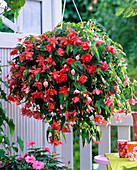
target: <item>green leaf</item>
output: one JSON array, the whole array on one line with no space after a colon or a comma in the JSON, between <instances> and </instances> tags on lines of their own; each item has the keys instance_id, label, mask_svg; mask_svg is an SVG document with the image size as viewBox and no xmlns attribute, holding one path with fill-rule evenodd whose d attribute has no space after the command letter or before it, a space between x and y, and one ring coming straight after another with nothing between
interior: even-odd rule
<instances>
[{"instance_id":1,"label":"green leaf","mask_svg":"<svg viewBox=\"0 0 137 170\"><path fill-rule=\"evenodd\" d=\"M100 58L98 50L96 46L96 44L94 44L91 46L91 50L95 53L95 57L96 56L98 61L100 61Z\"/></svg>"},{"instance_id":2,"label":"green leaf","mask_svg":"<svg viewBox=\"0 0 137 170\"><path fill-rule=\"evenodd\" d=\"M67 49L67 54L69 55L70 50L72 45L70 44L68 44Z\"/></svg>"},{"instance_id":3,"label":"green leaf","mask_svg":"<svg viewBox=\"0 0 137 170\"><path fill-rule=\"evenodd\" d=\"M20 138L22 137L17 136L17 141L22 152L24 149L24 143L22 139Z\"/></svg>"},{"instance_id":4,"label":"green leaf","mask_svg":"<svg viewBox=\"0 0 137 170\"><path fill-rule=\"evenodd\" d=\"M2 78L0 78L0 80L8 89L8 85L7 82L2 80Z\"/></svg>"},{"instance_id":5,"label":"green leaf","mask_svg":"<svg viewBox=\"0 0 137 170\"><path fill-rule=\"evenodd\" d=\"M8 123L10 130L10 134L13 138L15 127L15 126L13 122L13 119L10 119Z\"/></svg>"},{"instance_id":6,"label":"green leaf","mask_svg":"<svg viewBox=\"0 0 137 170\"><path fill-rule=\"evenodd\" d=\"M77 53L80 49L79 46L75 45L73 49L73 56L75 57Z\"/></svg>"},{"instance_id":7,"label":"green leaf","mask_svg":"<svg viewBox=\"0 0 137 170\"><path fill-rule=\"evenodd\" d=\"M2 18L0 16L0 26L2 26Z\"/></svg>"},{"instance_id":8,"label":"green leaf","mask_svg":"<svg viewBox=\"0 0 137 170\"><path fill-rule=\"evenodd\" d=\"M114 15L119 16L125 11L125 8L119 8L116 12L117 13Z\"/></svg>"},{"instance_id":9,"label":"green leaf","mask_svg":"<svg viewBox=\"0 0 137 170\"><path fill-rule=\"evenodd\" d=\"M16 10L24 6L25 4L25 0L12 0L10 6L12 10Z\"/></svg>"},{"instance_id":10,"label":"green leaf","mask_svg":"<svg viewBox=\"0 0 137 170\"><path fill-rule=\"evenodd\" d=\"M63 105L63 93L59 93L60 105Z\"/></svg>"},{"instance_id":11,"label":"green leaf","mask_svg":"<svg viewBox=\"0 0 137 170\"><path fill-rule=\"evenodd\" d=\"M82 70L85 68L83 67L81 62L80 61L76 61L77 64L80 68Z\"/></svg>"}]
</instances>

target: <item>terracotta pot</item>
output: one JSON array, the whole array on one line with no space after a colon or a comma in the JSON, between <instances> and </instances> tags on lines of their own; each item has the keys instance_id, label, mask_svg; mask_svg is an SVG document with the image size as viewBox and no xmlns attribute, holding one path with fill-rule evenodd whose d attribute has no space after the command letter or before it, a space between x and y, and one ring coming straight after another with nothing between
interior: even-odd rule
<instances>
[{"instance_id":1,"label":"terracotta pot","mask_svg":"<svg viewBox=\"0 0 137 170\"><path fill-rule=\"evenodd\" d=\"M137 112L133 112L135 113L132 113L133 121L133 133L134 141L137 141Z\"/></svg>"}]
</instances>

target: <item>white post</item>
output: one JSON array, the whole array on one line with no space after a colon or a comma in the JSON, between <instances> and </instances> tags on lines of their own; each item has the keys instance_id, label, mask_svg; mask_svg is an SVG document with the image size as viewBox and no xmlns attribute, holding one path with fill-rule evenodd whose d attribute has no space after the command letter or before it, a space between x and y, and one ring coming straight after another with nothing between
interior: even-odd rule
<instances>
[{"instance_id":1,"label":"white post","mask_svg":"<svg viewBox=\"0 0 137 170\"><path fill-rule=\"evenodd\" d=\"M83 148L82 138L80 135L80 170L92 170L92 141L90 144L86 144Z\"/></svg>"},{"instance_id":2,"label":"white post","mask_svg":"<svg viewBox=\"0 0 137 170\"><path fill-rule=\"evenodd\" d=\"M107 128L105 125L101 125L103 126L100 126L102 133L101 139L102 143L99 144L99 155L106 153L110 153L111 151L111 128L110 124ZM106 170L106 165L100 165L99 168L99 170Z\"/></svg>"}]
</instances>

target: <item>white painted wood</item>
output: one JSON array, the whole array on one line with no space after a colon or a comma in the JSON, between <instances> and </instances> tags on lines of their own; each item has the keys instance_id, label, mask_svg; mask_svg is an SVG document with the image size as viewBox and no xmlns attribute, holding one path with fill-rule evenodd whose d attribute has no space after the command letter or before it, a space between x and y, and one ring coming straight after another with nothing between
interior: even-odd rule
<instances>
[{"instance_id":1,"label":"white painted wood","mask_svg":"<svg viewBox=\"0 0 137 170\"><path fill-rule=\"evenodd\" d=\"M122 117L122 122L120 122L116 123L116 119L115 116L111 118L111 125L116 126L126 126L124 125L128 126L132 126L133 124L133 122L132 115L126 116L125 118L125 116L121 114L120 116Z\"/></svg>"},{"instance_id":2,"label":"white painted wood","mask_svg":"<svg viewBox=\"0 0 137 170\"><path fill-rule=\"evenodd\" d=\"M52 0L52 13L53 11L52 18L52 24L53 24L52 28L54 28L60 21L61 23L62 9L62 0Z\"/></svg>"},{"instance_id":3,"label":"white painted wood","mask_svg":"<svg viewBox=\"0 0 137 170\"><path fill-rule=\"evenodd\" d=\"M69 161L70 161L69 168L72 168L72 170L73 170L73 129L71 127L71 133L69 133L65 135L66 137L66 142L62 136L62 141L64 144L61 149L62 155L61 153L61 157L64 159L62 161L66 163L67 166L68 162Z\"/></svg>"},{"instance_id":4,"label":"white painted wood","mask_svg":"<svg viewBox=\"0 0 137 170\"><path fill-rule=\"evenodd\" d=\"M100 127L102 131L102 134L101 139L102 143L99 144L99 155L105 154L106 153L110 153L111 151L111 128L110 124L107 128L105 125L104 125L100 126ZM99 168L99 170L106 170L106 165L100 165Z\"/></svg>"},{"instance_id":5,"label":"white painted wood","mask_svg":"<svg viewBox=\"0 0 137 170\"><path fill-rule=\"evenodd\" d=\"M18 26L7 18L6 18L3 16L1 16L3 24L5 25L15 32L18 32Z\"/></svg>"},{"instance_id":6,"label":"white painted wood","mask_svg":"<svg viewBox=\"0 0 137 170\"><path fill-rule=\"evenodd\" d=\"M21 20L21 26L20 31L26 33L37 34L41 34L42 28L42 24L41 19L42 21L41 6L41 2L39 1L31 1L27 0L24 6L21 10L20 15L21 15L19 19Z\"/></svg>"},{"instance_id":7,"label":"white painted wood","mask_svg":"<svg viewBox=\"0 0 137 170\"><path fill-rule=\"evenodd\" d=\"M118 139L129 139L130 140L131 139L130 126L118 126Z\"/></svg>"},{"instance_id":8,"label":"white painted wood","mask_svg":"<svg viewBox=\"0 0 137 170\"><path fill-rule=\"evenodd\" d=\"M92 141L90 144L86 144L83 148L82 139L80 136L80 170L92 170Z\"/></svg>"},{"instance_id":9,"label":"white painted wood","mask_svg":"<svg viewBox=\"0 0 137 170\"><path fill-rule=\"evenodd\" d=\"M42 32L47 32L45 31L52 30L53 29L52 22L52 12L53 14L52 7L52 0L43 0L42 3Z\"/></svg>"}]
</instances>

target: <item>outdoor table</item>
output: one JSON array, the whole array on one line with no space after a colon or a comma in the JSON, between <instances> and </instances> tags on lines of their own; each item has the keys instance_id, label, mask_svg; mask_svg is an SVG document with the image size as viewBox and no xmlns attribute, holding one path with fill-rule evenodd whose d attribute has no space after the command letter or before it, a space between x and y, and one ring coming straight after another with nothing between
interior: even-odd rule
<instances>
[{"instance_id":1,"label":"outdoor table","mask_svg":"<svg viewBox=\"0 0 137 170\"><path fill-rule=\"evenodd\" d=\"M97 163L101 164L105 164L106 165L108 170L111 170L110 162L109 161L105 155L98 155L94 157L94 161Z\"/></svg>"}]
</instances>

